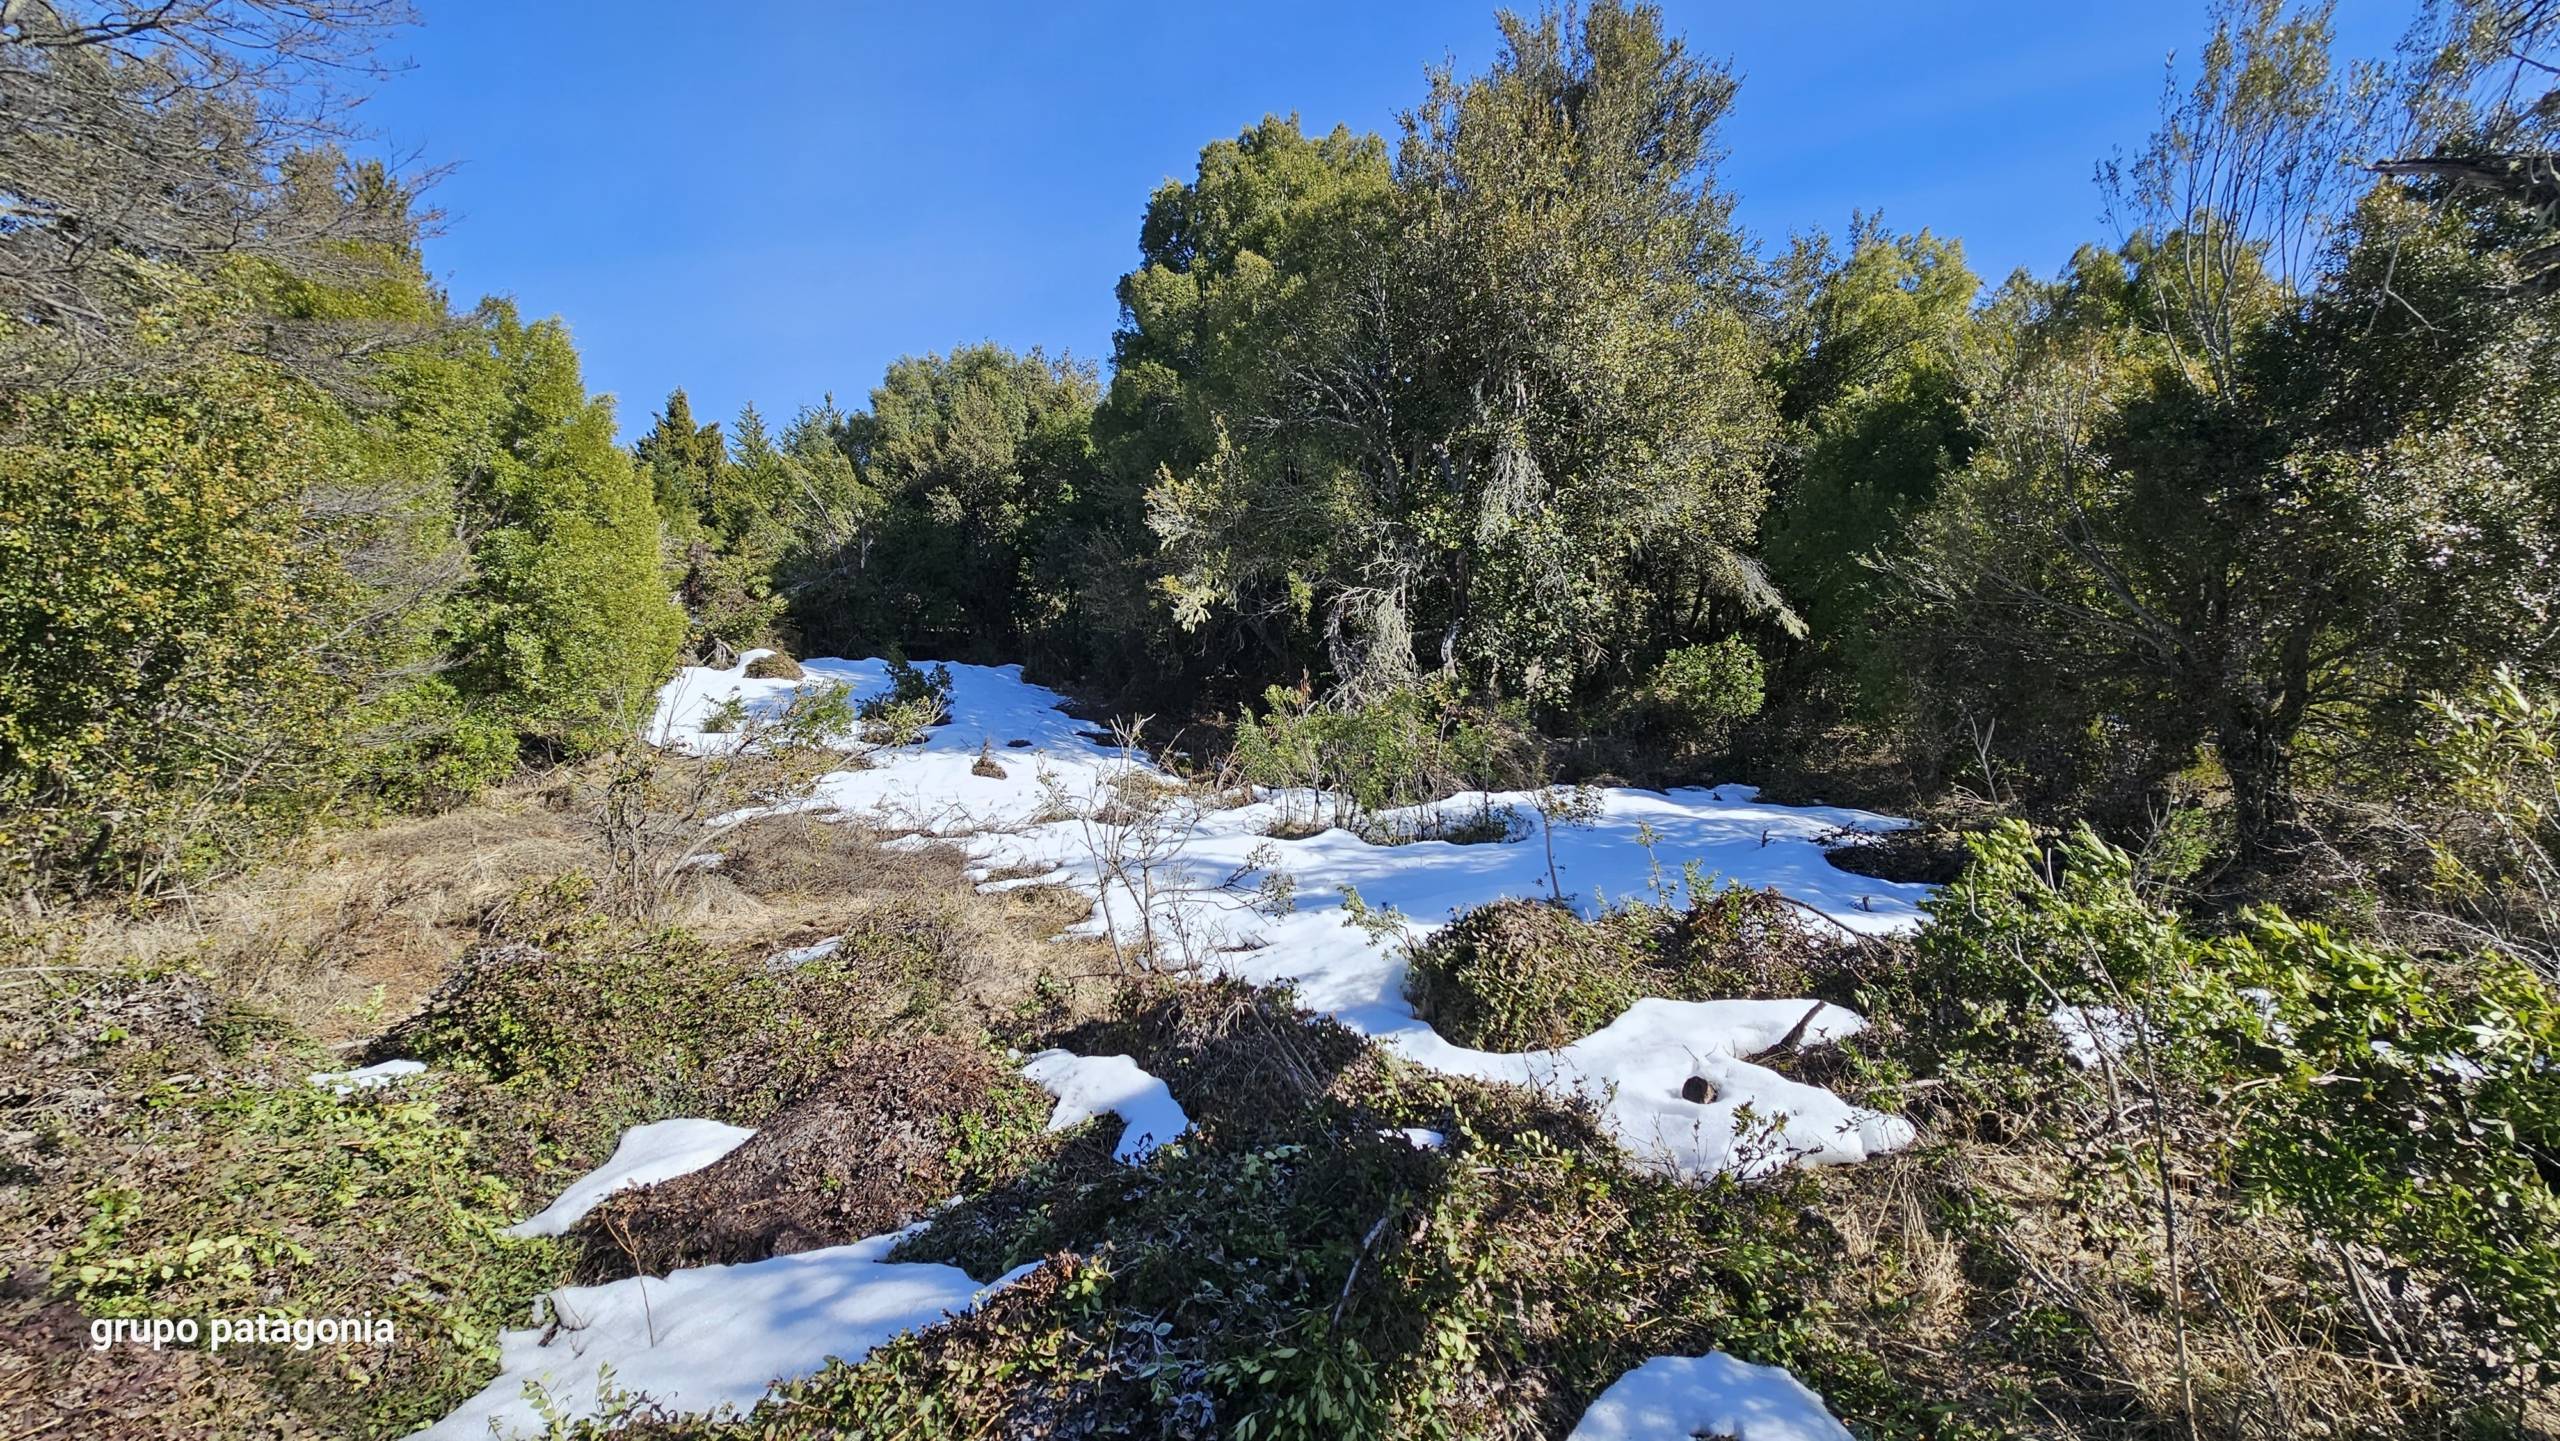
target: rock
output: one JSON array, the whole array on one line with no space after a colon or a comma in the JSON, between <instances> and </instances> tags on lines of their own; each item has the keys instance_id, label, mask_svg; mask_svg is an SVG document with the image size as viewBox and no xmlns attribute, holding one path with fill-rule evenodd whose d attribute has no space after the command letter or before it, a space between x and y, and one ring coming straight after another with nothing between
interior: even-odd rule
<instances>
[{"instance_id":1,"label":"rock","mask_svg":"<svg viewBox=\"0 0 2560 1441\"><path fill-rule=\"evenodd\" d=\"M1693 1075L1684 1082L1681 1093L1683 1099L1694 1104L1707 1104L1717 1099L1719 1092L1714 1083L1704 1076Z\"/></svg>"}]
</instances>

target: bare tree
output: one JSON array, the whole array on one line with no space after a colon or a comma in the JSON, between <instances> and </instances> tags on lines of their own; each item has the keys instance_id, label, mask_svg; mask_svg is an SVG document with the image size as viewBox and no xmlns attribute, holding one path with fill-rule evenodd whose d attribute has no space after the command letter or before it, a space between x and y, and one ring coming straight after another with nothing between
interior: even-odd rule
<instances>
[{"instance_id":1,"label":"bare tree","mask_svg":"<svg viewBox=\"0 0 2560 1441\"><path fill-rule=\"evenodd\" d=\"M2560 290L2560 0L2440 0L2428 7L2403 47L2403 125L2384 158L2369 167L2380 175L2439 182L2450 190L2480 193L2517 205L2537 219L2542 238L2516 253L2517 289L2528 296Z\"/></svg>"},{"instance_id":2,"label":"bare tree","mask_svg":"<svg viewBox=\"0 0 2560 1441\"><path fill-rule=\"evenodd\" d=\"M374 46L410 15L406 0L0 0L0 386L75 383L171 371L213 347L262 353L318 377L373 341L355 328L318 322L289 326L228 301L257 275L352 283L380 273L388 249L414 240L407 190L379 167L352 171L343 154L367 85L385 73Z\"/></svg>"}]
</instances>

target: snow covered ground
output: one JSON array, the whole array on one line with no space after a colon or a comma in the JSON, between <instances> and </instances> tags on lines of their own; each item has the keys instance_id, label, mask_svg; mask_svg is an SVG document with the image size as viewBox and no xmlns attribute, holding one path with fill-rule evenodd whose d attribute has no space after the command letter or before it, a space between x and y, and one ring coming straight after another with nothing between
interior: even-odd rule
<instances>
[{"instance_id":1,"label":"snow covered ground","mask_svg":"<svg viewBox=\"0 0 2560 1441\"><path fill-rule=\"evenodd\" d=\"M1504 842L1375 844L1343 828L1296 835L1336 810L1327 796L1273 793L1223 808L1180 797L1150 815L1107 821L1133 779L1161 776L1064 712L1060 695L1022 680L1019 667L952 666L951 720L914 746L868 751L869 766L825 775L805 805L966 848L987 887L1066 883L1097 897L1086 932L1145 939L1199 967L1256 982L1291 982L1304 1002L1416 1061L1445 1071L1587 1097L1635 1160L1680 1175L1762 1170L1794 1161L1848 1162L1910 1143L1910 1127L1744 1060L1781 1039L1809 1008L1809 1002L1645 1000L1600 1032L1558 1050L1499 1054L1452 1045L1416 1016L1406 996L1401 943L1493 899L1562 894L1585 913L1678 887L1691 868L1713 883L1775 888L1852 934L1885 934L1916 927L1928 887L1869 879L1831 866L1819 841L1842 831L1886 831L1906 823L1864 811L1762 804L1751 787L1600 791L1589 821L1554 825L1552 879L1539 797L1527 791L1454 797L1437 808L1452 815L1510 814L1513 836ZM743 669L688 669L664 689L651 734L660 744L707 754L738 744L738 732L706 733L702 724L734 696L750 714L778 711L800 687L843 683L862 699L888 687L883 662L813 659L802 681L746 679ZM1807 1029L1807 1039L1838 1039L1863 1024L1854 1013L1826 1006ZM1351 925L1351 894L1369 911L1401 917L1393 931ZM1704 1074L1717 1097L1702 1105L1681 1100L1682 1084ZM1264 887L1284 877L1291 908L1276 914ZM994 758L1002 778L973 773L981 755ZM1744 1108L1762 1124L1737 1132Z\"/></svg>"},{"instance_id":2,"label":"snow covered ground","mask_svg":"<svg viewBox=\"0 0 2560 1441\"><path fill-rule=\"evenodd\" d=\"M1745 1363L1720 1351L1701 1357L1657 1356L1627 1374L1594 1400L1567 1441L1688 1441L1694 1437L1728 1438L1732 1441L1851 1441L1851 1435L1816 1396L1783 1368Z\"/></svg>"},{"instance_id":3,"label":"snow covered ground","mask_svg":"<svg viewBox=\"0 0 2560 1441\"><path fill-rule=\"evenodd\" d=\"M1917 926L1927 887L1865 879L1831 866L1819 841L1838 832L1891 830L1904 822L1851 809L1765 805L1749 787L1600 791L1588 819L1546 830L1534 793L1461 796L1441 804L1453 814L1509 813L1512 835L1499 843L1376 845L1340 827L1305 833L1335 808L1320 794L1267 794L1235 806L1143 799L1160 774L1063 712L1061 696L1023 681L1018 667L953 666L952 718L915 746L867 750L867 765L826 775L802 805L967 849L983 887L1063 883L1096 897L1085 932L1153 946L1183 963L1257 982L1290 982L1302 1000L1424 1066L1586 1098L1634 1161L1685 1177L1857 1160L1910 1143L1911 1127L1748 1061L1799 1026L1808 1042L1851 1035L1863 1018L1804 1000L1640 1001L1600 1031L1556 1050L1496 1054L1453 1045L1416 1016L1404 993L1403 943L1493 899L1561 894L1581 911L1679 891L1692 870L1711 883L1775 888L1851 934L1888 934ZM1030 1267L982 1286L953 1267L887 1263L892 1235L826 1250L557 1291L547 1300L559 1328L507 1332L499 1380L422 1436L449 1438L543 1434L524 1387L535 1383L564 1417L598 1414L603 1369L615 1388L685 1412L749 1406L776 1379L812 1374L832 1355L854 1361L897 1334L968 1309ZM1597 1400L1575 1435L1592 1438L1680 1437L1702 1426L1749 1441L1829 1441L1847 1434L1791 1375L1718 1355L1648 1361ZM1025 1073L1058 1096L1054 1125L1114 1111L1125 1123L1117 1154L1132 1163L1186 1131L1189 1121L1164 1085L1125 1057L1079 1057L1055 1050L1028 1059ZM651 737L666 747L714 755L740 740L702 727L732 697L751 715L780 710L799 687L844 683L861 699L888 688L881 661L808 660L802 681L749 679L736 669L687 669L663 690ZM613 1189L709 1164L734 1140L641 1126L602 1168L525 1226L564 1227ZM777 967L804 963L833 948L826 942L772 958ZM1706 1102L1682 1099L1691 1076L1712 1084ZM1445 1144L1434 1132L1408 1132L1415 1145Z\"/></svg>"},{"instance_id":4,"label":"snow covered ground","mask_svg":"<svg viewBox=\"0 0 2560 1441\"><path fill-rule=\"evenodd\" d=\"M1059 1048L1038 1053L1024 1063L1023 1075L1052 1092L1057 1102L1047 1129L1054 1132L1069 1129L1103 1113L1117 1114L1124 1123L1123 1135L1115 1145L1114 1158L1129 1165L1141 1162L1158 1147L1181 1136L1189 1129L1189 1119L1163 1081L1140 1068L1127 1056L1080 1057Z\"/></svg>"},{"instance_id":5,"label":"snow covered ground","mask_svg":"<svg viewBox=\"0 0 2560 1441\"><path fill-rule=\"evenodd\" d=\"M755 1131L707 1119L676 1118L633 1127L623 1134L615 1152L605 1165L571 1185L545 1210L509 1229L511 1236L562 1236L614 1192L671 1179L709 1167L754 1136Z\"/></svg>"},{"instance_id":6,"label":"snow covered ground","mask_svg":"<svg viewBox=\"0 0 2560 1441\"><path fill-rule=\"evenodd\" d=\"M308 1082L315 1087L326 1087L342 1097L360 1090L375 1090L424 1073L427 1068L422 1062L406 1059L394 1059L347 1071L313 1073Z\"/></svg>"},{"instance_id":7,"label":"snow covered ground","mask_svg":"<svg viewBox=\"0 0 2560 1441\"><path fill-rule=\"evenodd\" d=\"M954 1267L883 1260L908 1233L902 1230L849 1245L780 1256L751 1264L680 1269L663 1278L635 1277L600 1285L561 1287L547 1298L559 1327L508 1331L501 1338L501 1375L463 1406L415 1436L422 1441L471 1441L552 1434L526 1388L538 1387L557 1416L575 1418L603 1414L613 1396L641 1397L671 1411L698 1413L750 1408L777 1379L796 1379L822 1369L829 1356L858 1359L897 1336L967 1311L1036 1267L1028 1264L984 1286Z\"/></svg>"}]
</instances>

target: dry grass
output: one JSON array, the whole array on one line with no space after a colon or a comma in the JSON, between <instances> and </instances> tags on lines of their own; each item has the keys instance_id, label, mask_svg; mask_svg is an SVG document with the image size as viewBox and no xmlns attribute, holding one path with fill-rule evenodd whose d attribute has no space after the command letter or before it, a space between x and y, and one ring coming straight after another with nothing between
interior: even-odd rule
<instances>
[{"instance_id":1,"label":"dry grass","mask_svg":"<svg viewBox=\"0 0 2560 1441\"><path fill-rule=\"evenodd\" d=\"M2161 1211L2113 1189L2091 1186L2088 1167L2044 1140L2004 1143L1978 1138L1819 1173L1821 1217L1840 1239L1843 1263L1831 1270L1822 1300L1837 1330L1906 1373L1937 1377L1935 1394L1978 1416L2006 1416L2022 1434L2083 1438L2207 1438L2256 1441L2314 1435L2439 1435L2464 1398L2445 1394L2446 1368L2395 1360L2371 1342L2371 1321L2350 1311L2343 1258L2283 1219L2244 1208L2202 1172L2179 1167L2175 1266ZM2522 1434L2549 1435L2548 1418L2527 1421Z\"/></svg>"},{"instance_id":2,"label":"dry grass","mask_svg":"<svg viewBox=\"0 0 2560 1441\"><path fill-rule=\"evenodd\" d=\"M48 948L76 950L85 964L183 965L205 973L217 994L286 1019L324 1042L349 1050L418 1007L483 933L489 912L526 885L574 870L598 874L611 860L596 822L601 780L584 770L525 779L447 813L334 832L302 855L223 882L139 917L105 910L63 918ZM720 838L721 864L688 872L672 888L656 921L684 927L721 950L762 955L862 929L916 923L959 947L965 996L987 1018L1019 1011L1047 976L1046 1003L1089 1015L1107 1003L1108 947L1058 934L1086 916L1091 902L1064 887L1026 887L979 894L956 848L886 849L882 833L815 815L785 814L748 822Z\"/></svg>"},{"instance_id":3,"label":"dry grass","mask_svg":"<svg viewBox=\"0 0 2560 1441\"><path fill-rule=\"evenodd\" d=\"M139 917L102 910L68 921L72 944L93 962L111 959L155 967L185 963L205 971L223 996L290 1018L324 1041L347 1044L417 1005L476 935L479 916L526 880L586 865L594 849L584 820L560 809L557 785L530 782L499 789L468 808L324 836L305 857L239 876Z\"/></svg>"}]
</instances>

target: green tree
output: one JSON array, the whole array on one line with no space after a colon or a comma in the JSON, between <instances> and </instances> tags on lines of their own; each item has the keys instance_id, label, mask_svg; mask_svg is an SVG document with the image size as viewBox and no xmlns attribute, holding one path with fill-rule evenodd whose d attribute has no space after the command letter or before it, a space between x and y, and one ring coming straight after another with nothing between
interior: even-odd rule
<instances>
[{"instance_id":1,"label":"green tree","mask_svg":"<svg viewBox=\"0 0 2560 1441\"><path fill-rule=\"evenodd\" d=\"M415 702L418 717L441 716L445 732L435 748L450 764L433 787L462 790L515 763L520 749L569 756L597 747L645 716L651 692L672 666L685 624L662 575L658 518L649 485L615 441L609 403L586 394L570 337L556 320L525 324L505 302L489 301L458 335L397 365L390 386L397 400L384 422L443 488L454 524L468 539L468 571L436 619L445 663Z\"/></svg>"},{"instance_id":2,"label":"green tree","mask_svg":"<svg viewBox=\"0 0 2560 1441\"><path fill-rule=\"evenodd\" d=\"M2208 743L2227 776L2241 851L2264 858L2299 831L2298 766L2349 775L2412 741L2429 691L2460 691L2500 660L2540 673L2555 657L2546 615L2560 596L2554 533L2555 316L2547 299L2513 288L2512 234L2493 213L2424 205L2393 181L2324 201L2356 100L2331 81L2322 13L2295 18L2260 4L2225 19L2189 92L2118 193L2146 222L2114 256L2089 252L2034 316L2004 384L1981 405L1983 445L1920 523L1897 571L1916 606L1911 665L1946 708L1997 728L2010 755L2032 773L2113 793L2126 805Z\"/></svg>"},{"instance_id":3,"label":"green tree","mask_svg":"<svg viewBox=\"0 0 2560 1441\"><path fill-rule=\"evenodd\" d=\"M837 547L839 569L849 559L867 602L843 637L860 643L913 645L939 654L1006 658L1037 625L1045 608L1035 595L1034 562L1084 502L1092 471L1091 421L1100 388L1090 366L979 345L894 363L871 396L871 408L845 419L840 437L865 490L878 497L877 534L859 534Z\"/></svg>"},{"instance_id":4,"label":"green tree","mask_svg":"<svg viewBox=\"0 0 2560 1441\"><path fill-rule=\"evenodd\" d=\"M0 855L17 884L35 890L125 885L141 889L240 861L311 819L351 777L346 745L381 642L349 560L382 532L363 507L330 505L357 470L351 432L328 403L252 362L192 371L184 388L137 384L13 399L0 455Z\"/></svg>"},{"instance_id":5,"label":"green tree","mask_svg":"<svg viewBox=\"0 0 2560 1441\"><path fill-rule=\"evenodd\" d=\"M1778 585L1803 609L1816 647L1857 662L1872 646L1865 622L1876 584L1868 560L1901 533L1912 513L1931 502L1941 477L1966 463L1974 441L1967 410L1969 362L1978 346L1973 305L1980 282L1964 264L1960 244L1928 234L1890 237L1870 218L1853 223L1848 257L1833 263L1826 243L1801 247L1795 266L1809 271L1782 340L1779 381L1790 426L1780 472L1781 498L1763 519L1763 550Z\"/></svg>"},{"instance_id":6,"label":"green tree","mask_svg":"<svg viewBox=\"0 0 2560 1441\"><path fill-rule=\"evenodd\" d=\"M1657 11L1604 3L1578 18L1502 19L1506 49L1483 77L1436 73L1384 176L1371 148L1341 135L1316 145L1272 124L1204 154L1199 180L1151 205L1149 236L1166 238L1166 259L1123 282L1132 322L1121 357L1162 364L1114 394L1114 410L1175 416L1178 435L1146 497L1176 620L1197 631L1230 616L1282 665L1310 651L1353 698L1407 686L1424 667L1556 709L1643 681L1666 650L1783 608L1741 549L1756 524L1776 415L1749 306L1750 266L1708 162L1733 81L1663 34ZM1269 248L1218 254L1217 237L1251 237Z\"/></svg>"},{"instance_id":7,"label":"green tree","mask_svg":"<svg viewBox=\"0 0 2560 1441\"><path fill-rule=\"evenodd\" d=\"M651 429L634 447L634 460L648 480L669 531L679 533L705 523L722 488L721 477L728 461L718 422L697 426L687 393L680 387L671 393Z\"/></svg>"}]
</instances>

